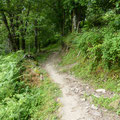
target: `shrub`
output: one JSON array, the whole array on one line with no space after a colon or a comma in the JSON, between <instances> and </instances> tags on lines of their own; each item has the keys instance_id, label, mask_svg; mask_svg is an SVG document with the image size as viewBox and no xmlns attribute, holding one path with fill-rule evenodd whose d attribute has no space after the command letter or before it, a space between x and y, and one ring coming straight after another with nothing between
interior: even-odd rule
<instances>
[{"instance_id":1,"label":"shrub","mask_svg":"<svg viewBox=\"0 0 120 120\"><path fill-rule=\"evenodd\" d=\"M104 68L112 68L112 66L116 66L119 67L120 65L120 32L115 30L117 29L112 26L105 26L107 27L98 28L94 28L90 30L86 31L85 32L83 28L83 31L81 33L71 34L71 35L67 37L67 44L69 45L70 43L73 44L79 48L81 55L86 56L87 59L92 59L92 64L91 62L92 67L97 67L98 64L99 66L99 62L101 62Z\"/></svg>"},{"instance_id":2,"label":"shrub","mask_svg":"<svg viewBox=\"0 0 120 120\"><path fill-rule=\"evenodd\" d=\"M21 76L21 71L23 67L21 63L21 61L23 58L23 53L19 51L20 52L9 54L11 55L4 56L0 56L0 120L20 120L37 119L44 120L49 118L51 119L55 119L54 111L58 108L58 104L55 100L56 96L57 97L58 91L56 85L49 80L46 73L43 70L39 69L44 75L44 81L41 81L41 82L40 86L33 86L26 83L28 81L23 80ZM33 63L30 63L33 64L28 66L32 66L35 67Z\"/></svg>"},{"instance_id":3,"label":"shrub","mask_svg":"<svg viewBox=\"0 0 120 120\"><path fill-rule=\"evenodd\" d=\"M110 34L112 35L109 34L105 35L105 39L104 40L102 52L103 52L103 57L102 55L103 60L107 66L107 67L111 68L112 66L117 64L120 65L120 61L119 63L120 59L120 36L119 35L118 33L115 34L118 34L118 35Z\"/></svg>"}]
</instances>

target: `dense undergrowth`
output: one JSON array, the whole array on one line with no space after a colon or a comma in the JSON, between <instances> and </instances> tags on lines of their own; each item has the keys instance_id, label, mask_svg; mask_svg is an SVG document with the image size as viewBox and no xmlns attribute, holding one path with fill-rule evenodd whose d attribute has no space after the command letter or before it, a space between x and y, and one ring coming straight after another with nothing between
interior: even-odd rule
<instances>
[{"instance_id":1,"label":"dense undergrowth","mask_svg":"<svg viewBox=\"0 0 120 120\"><path fill-rule=\"evenodd\" d=\"M87 33L81 33L83 34L81 37L81 34L73 34L68 36L66 40L67 43L68 41L70 46L71 46L70 50L65 53L62 55L62 59L60 63L61 66L69 65L73 64L73 65L68 71L67 67L62 71L66 72L70 71L71 73L77 77L81 78L86 82L90 84L97 89L100 88L102 88L110 91L116 94L119 94L120 90L120 80L119 71L120 71L118 63L114 62L113 63L111 67L112 68L109 68L107 62L106 64L105 58L101 56L100 60L98 61L94 60L97 58L97 54L96 51L89 51L88 49L95 49L92 47L90 48L88 44L90 43L85 43L82 47L82 44L80 48L80 44L82 43L79 43L84 35L85 34L92 34L89 32ZM117 112L117 114L120 114L120 107L118 103L116 108L110 106L111 103L116 104L116 100L120 100L120 96L118 95L116 95L111 98L102 96L99 98L98 98L93 95L92 97L93 99L94 104L98 106L101 105L101 106L107 108L105 109L113 110ZM85 44L88 51L85 52L83 49L85 47L83 47ZM100 45L101 47L101 49L103 49L102 47L104 47L104 43ZM75 44L71 43L71 41L73 42L74 40ZM115 54L111 52L111 54L115 55ZM94 36L92 37L94 37L93 39L96 37ZM110 51L106 51L107 53ZM87 39L90 40L90 38ZM112 43L111 45L113 45ZM89 38L89 35L88 36ZM99 54L99 51L98 52ZM93 53L94 52L96 53Z\"/></svg>"},{"instance_id":2,"label":"dense undergrowth","mask_svg":"<svg viewBox=\"0 0 120 120\"><path fill-rule=\"evenodd\" d=\"M97 80L97 83L101 83L99 84L100 87L104 86L108 87L108 89L110 89L115 92L119 92L119 84L118 84L120 76L119 73L120 69L120 41L119 43L120 37L120 31L115 29L116 28L112 27L107 26L105 27L99 28L95 27L86 31L83 30L87 28L84 28L81 33L73 33L69 35L65 38L65 41L68 46L70 46L70 50L64 55L61 63L63 65L77 63L77 64L70 70L74 72L76 76L80 77L89 78L94 76Z\"/></svg>"},{"instance_id":3,"label":"dense undergrowth","mask_svg":"<svg viewBox=\"0 0 120 120\"><path fill-rule=\"evenodd\" d=\"M103 88L107 90L109 90L117 94L119 94L120 90L120 26L119 22L120 16L118 15L112 14L109 12L102 16L103 20L106 24L102 26L90 27L86 26L82 28L80 33L73 33L64 38L64 42L70 47L69 51L63 54L62 59L60 65L64 66L65 65L74 64L70 69L69 71L77 77L79 77L88 82L96 88ZM101 104L101 106L103 106L107 108L111 108L109 106L110 102L115 101L113 100L119 99L119 97L109 98L103 98L105 97L97 98L93 97L96 104ZM119 114L119 105L117 110ZM69 70L65 70L63 71L67 71Z\"/></svg>"},{"instance_id":4,"label":"dense undergrowth","mask_svg":"<svg viewBox=\"0 0 120 120\"><path fill-rule=\"evenodd\" d=\"M52 84L46 72L39 67L36 66L36 62L32 61L24 61L23 56L24 56L22 52L18 52L16 53L4 56L0 56L0 105L0 120L43 120L48 119L53 120L57 119L55 112L59 106L55 99L59 95L59 91L57 87L53 82Z\"/></svg>"}]
</instances>

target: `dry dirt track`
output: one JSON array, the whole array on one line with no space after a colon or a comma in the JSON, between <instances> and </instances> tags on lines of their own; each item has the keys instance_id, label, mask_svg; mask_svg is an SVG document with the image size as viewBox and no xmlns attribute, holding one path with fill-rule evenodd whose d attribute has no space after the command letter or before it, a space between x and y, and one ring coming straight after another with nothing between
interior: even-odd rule
<instances>
[{"instance_id":1,"label":"dry dirt track","mask_svg":"<svg viewBox=\"0 0 120 120\"><path fill-rule=\"evenodd\" d=\"M62 96L63 97L59 98L59 102L60 101L62 105L58 112L59 116L61 120L120 120L120 117L115 114L116 113L109 112L104 109L98 108L93 105L88 101L83 98L84 93L88 92L86 91L91 91L91 88L90 88L79 81L75 78L71 76L66 74L60 73L58 69L56 69L57 55L57 53L52 56L51 56L45 65L45 68L48 73L53 81L59 85L62 92Z\"/></svg>"}]
</instances>

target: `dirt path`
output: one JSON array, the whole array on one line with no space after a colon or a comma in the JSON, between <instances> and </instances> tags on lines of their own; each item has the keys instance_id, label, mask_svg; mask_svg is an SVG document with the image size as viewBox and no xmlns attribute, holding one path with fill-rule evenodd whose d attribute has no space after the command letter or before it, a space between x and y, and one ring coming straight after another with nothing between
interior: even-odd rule
<instances>
[{"instance_id":1,"label":"dirt path","mask_svg":"<svg viewBox=\"0 0 120 120\"><path fill-rule=\"evenodd\" d=\"M61 73L56 68L57 55L55 54L51 57L50 57L49 61L46 63L45 68L48 73L53 81L58 84L59 84L60 87L62 92L62 96L63 97L59 98L62 105L60 109L59 110L59 115L61 119L62 120L120 120L120 116L119 118L115 113L109 112L107 110L98 108L91 104L90 105L90 101L85 100L84 96L83 98L85 92L89 91L88 94L91 90L91 93L93 89L89 88L89 86L84 84L79 80L79 81L75 78L69 75Z\"/></svg>"}]
</instances>

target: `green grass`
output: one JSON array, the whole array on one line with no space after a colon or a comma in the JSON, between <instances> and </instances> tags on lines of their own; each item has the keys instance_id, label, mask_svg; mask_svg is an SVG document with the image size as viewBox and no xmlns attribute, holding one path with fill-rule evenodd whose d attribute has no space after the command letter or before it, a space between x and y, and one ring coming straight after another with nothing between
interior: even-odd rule
<instances>
[{"instance_id":1,"label":"green grass","mask_svg":"<svg viewBox=\"0 0 120 120\"><path fill-rule=\"evenodd\" d=\"M41 49L41 50L40 54L37 55L36 60L40 62L38 63L43 63L44 62L48 59L49 55L53 53L54 52L59 51L61 49L61 45L60 47L59 43L55 44L52 44L45 48Z\"/></svg>"},{"instance_id":2,"label":"green grass","mask_svg":"<svg viewBox=\"0 0 120 120\"><path fill-rule=\"evenodd\" d=\"M109 110L111 110L117 112L118 116L120 113L120 108L119 104L117 104L118 106L119 107L115 108L110 105L112 103L113 105L113 101L115 106L116 101L119 100L120 100L120 96L118 95L116 95L111 98L106 97L102 96L98 98L93 95L92 97L93 101L93 102L96 106L100 106L105 108Z\"/></svg>"},{"instance_id":3,"label":"green grass","mask_svg":"<svg viewBox=\"0 0 120 120\"><path fill-rule=\"evenodd\" d=\"M68 72L69 71L77 77L80 78L82 78L83 81L88 83L93 87L96 89L102 88L108 90L117 94L120 92L120 85L119 74L118 70L111 71L107 70L103 70L99 64L98 68L92 70L92 59L86 59L86 57L82 55L78 56L79 50L79 49L75 48L77 49L71 49L68 53L64 54L63 54L61 62L58 64L63 67L67 65L73 64L77 62L77 64L70 69L64 69L64 72ZM120 109L119 105L117 109L115 109L109 106L110 103L120 98L118 95L117 95L112 98L108 98L102 97L98 98L94 96L92 96L93 100L93 102L95 105L103 107L107 109L112 110L117 112L117 114L120 114Z\"/></svg>"},{"instance_id":4,"label":"green grass","mask_svg":"<svg viewBox=\"0 0 120 120\"><path fill-rule=\"evenodd\" d=\"M51 53L52 52L43 52L45 53L40 53L36 58L39 63L44 63L47 59Z\"/></svg>"},{"instance_id":5,"label":"green grass","mask_svg":"<svg viewBox=\"0 0 120 120\"><path fill-rule=\"evenodd\" d=\"M97 106L101 105L103 107L110 110L113 109L113 108L109 106L110 103L120 98L118 95L115 96L111 98L109 98L102 96L99 98L98 98L93 95L92 97L93 99L94 104Z\"/></svg>"},{"instance_id":6,"label":"green grass","mask_svg":"<svg viewBox=\"0 0 120 120\"><path fill-rule=\"evenodd\" d=\"M63 54L62 58L61 56L62 59L60 63L59 64L60 66L69 65L74 63L79 62L79 56L77 56L78 54L78 49L69 49L71 50L67 53Z\"/></svg>"},{"instance_id":7,"label":"green grass","mask_svg":"<svg viewBox=\"0 0 120 120\"><path fill-rule=\"evenodd\" d=\"M35 119L44 120L48 119L53 120L57 120L58 118L56 113L58 108L59 108L59 104L56 100L57 98L60 94L59 88L58 88L56 84L52 83L47 74L44 70L41 70L41 72L45 74L43 74L44 76L44 80L41 85L39 89L38 87L35 91L37 90L37 94L34 95L38 98L39 96L40 98L38 99L42 99L40 101L40 105L35 113L36 114L33 114L32 118ZM37 102L36 99L35 101Z\"/></svg>"},{"instance_id":8,"label":"green grass","mask_svg":"<svg viewBox=\"0 0 120 120\"><path fill-rule=\"evenodd\" d=\"M54 52L60 50L61 46L60 48L60 43L55 43L57 44L52 44L47 47L41 49L41 51L43 51Z\"/></svg>"},{"instance_id":9,"label":"green grass","mask_svg":"<svg viewBox=\"0 0 120 120\"><path fill-rule=\"evenodd\" d=\"M92 70L92 59L86 59L86 57L81 56L83 55L78 56L79 52L79 49L75 48L77 49L69 49L71 50L67 53L63 54L61 62L58 64L61 66L71 65L72 64L77 63L77 64L68 70L72 73L74 73L75 76L79 78L84 78L82 79L86 82L89 82L91 84L96 88L105 88L106 90L110 90L110 91L118 93L119 91L120 86L117 84L120 82L118 77L116 77L117 75L116 73L114 77L114 75L115 71L110 71L106 70L106 71L98 67L98 69ZM67 67L65 70L64 68L64 71L68 71Z\"/></svg>"},{"instance_id":10,"label":"green grass","mask_svg":"<svg viewBox=\"0 0 120 120\"><path fill-rule=\"evenodd\" d=\"M23 74L25 69L26 63L24 63L24 66L22 65L23 61L21 61L24 55L22 52L16 52L18 53L14 53L4 56L0 56L1 60L0 58L0 120L30 120L44 120L48 119L53 120L58 120L57 115L57 113L56 113L59 107L59 104L56 99L60 95L60 91L56 84L52 83L47 73L43 69L36 66L34 61L28 61L27 64L31 70L35 69L39 70L39 73L42 73L44 77L44 80L38 80L40 81L39 84L35 85L32 85L32 83L30 79L24 80L24 77L21 75ZM28 76L31 76L31 73L28 73Z\"/></svg>"}]
</instances>

